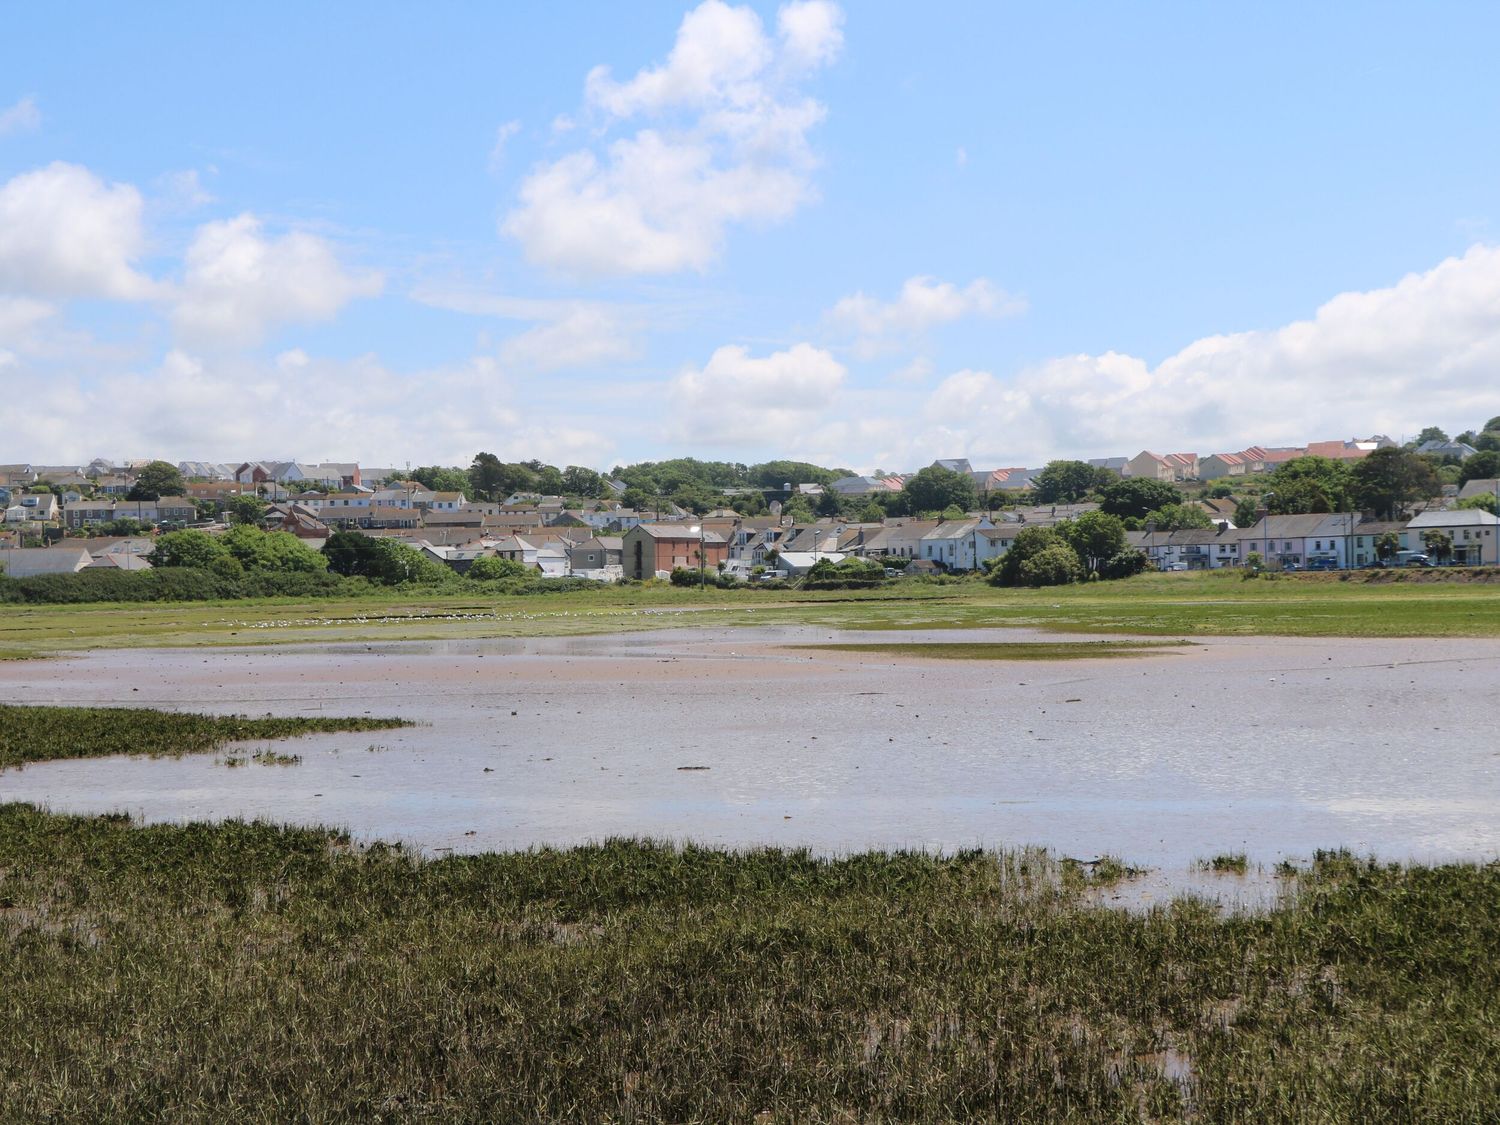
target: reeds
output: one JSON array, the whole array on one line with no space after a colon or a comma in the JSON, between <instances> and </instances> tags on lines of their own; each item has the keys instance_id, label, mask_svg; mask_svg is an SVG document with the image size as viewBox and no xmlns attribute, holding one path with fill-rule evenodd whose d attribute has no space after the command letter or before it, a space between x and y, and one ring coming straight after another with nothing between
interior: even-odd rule
<instances>
[{"instance_id":1,"label":"reeds","mask_svg":"<svg viewBox=\"0 0 1500 1125\"><path fill-rule=\"evenodd\" d=\"M40 761L126 754L169 756L212 751L232 742L279 739L302 734L377 730L410 725L405 719L360 717L265 717L221 716L170 712L141 708L18 706L0 704L0 770Z\"/></svg>"},{"instance_id":2,"label":"reeds","mask_svg":"<svg viewBox=\"0 0 1500 1125\"><path fill-rule=\"evenodd\" d=\"M394 847L360 847L335 832L241 823L137 827L120 817L67 817L0 805L0 1117L10 1120L877 1121L1480 1121L1492 1118L1500 1076L1494 997L1500 994L1500 866L1399 867L1327 853L1298 875L1299 893L1266 914L1229 914L1189 900L1134 915L1088 904L1089 887L1044 853L864 854L824 861L802 851L731 852L637 841L425 861Z\"/></svg>"}]
</instances>

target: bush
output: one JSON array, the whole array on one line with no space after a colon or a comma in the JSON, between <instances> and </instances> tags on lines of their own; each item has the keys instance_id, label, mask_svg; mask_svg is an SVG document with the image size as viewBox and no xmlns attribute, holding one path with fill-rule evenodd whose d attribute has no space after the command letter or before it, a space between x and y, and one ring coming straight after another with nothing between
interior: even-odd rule
<instances>
[{"instance_id":1,"label":"bush","mask_svg":"<svg viewBox=\"0 0 1500 1125\"><path fill-rule=\"evenodd\" d=\"M838 589L867 588L883 584L886 580L884 566L876 562L851 557L835 563L827 559L820 559L809 571L803 586L807 589Z\"/></svg>"},{"instance_id":2,"label":"bush","mask_svg":"<svg viewBox=\"0 0 1500 1125\"><path fill-rule=\"evenodd\" d=\"M1066 585L1078 580L1084 571L1072 547L1060 543L1046 547L1023 561L1019 568L1019 579L1023 584L1035 587Z\"/></svg>"},{"instance_id":3,"label":"bush","mask_svg":"<svg viewBox=\"0 0 1500 1125\"><path fill-rule=\"evenodd\" d=\"M1148 559L1144 552L1132 549L1120 552L1105 561L1098 570L1099 577L1106 579L1121 579L1131 577L1144 571L1148 564Z\"/></svg>"},{"instance_id":4,"label":"bush","mask_svg":"<svg viewBox=\"0 0 1500 1125\"><path fill-rule=\"evenodd\" d=\"M226 588L222 580L209 571L185 568L167 568L144 571L128 571L100 568L69 574L40 575L16 580L5 580L0 586L0 600L36 604L77 604L101 602L133 602L209 600L237 596L237 591Z\"/></svg>"},{"instance_id":5,"label":"bush","mask_svg":"<svg viewBox=\"0 0 1500 1125\"><path fill-rule=\"evenodd\" d=\"M464 576L473 580L486 582L509 578L521 578L533 576L537 573L517 560L495 556L486 556L473 561Z\"/></svg>"}]
</instances>

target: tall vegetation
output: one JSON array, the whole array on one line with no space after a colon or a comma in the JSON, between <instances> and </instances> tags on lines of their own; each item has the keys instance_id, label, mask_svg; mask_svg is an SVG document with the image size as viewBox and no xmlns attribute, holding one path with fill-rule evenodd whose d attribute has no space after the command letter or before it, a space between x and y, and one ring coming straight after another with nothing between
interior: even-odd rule
<instances>
[{"instance_id":1,"label":"tall vegetation","mask_svg":"<svg viewBox=\"0 0 1500 1125\"><path fill-rule=\"evenodd\" d=\"M1394 868L1327 853L1297 878L1298 893L1266 914L1228 914L1189 900L1131 915L1089 903L1098 881L1123 875L1122 865L1061 863L1041 853L861 854L825 861L801 851L727 852L633 842L430 860L329 832L254 824L132 826L122 817L75 818L0 805L0 1008L0 1090L13 1120L622 1121L1484 1121L1492 1115L1500 1071L1493 1002L1500 993L1500 867Z\"/></svg>"}]
</instances>

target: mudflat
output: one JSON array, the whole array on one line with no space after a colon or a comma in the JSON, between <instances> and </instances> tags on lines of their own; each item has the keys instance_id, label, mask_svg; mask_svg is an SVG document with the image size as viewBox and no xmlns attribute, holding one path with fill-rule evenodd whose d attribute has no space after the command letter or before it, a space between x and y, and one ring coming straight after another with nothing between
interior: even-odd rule
<instances>
[{"instance_id":1,"label":"mudflat","mask_svg":"<svg viewBox=\"0 0 1500 1125\"><path fill-rule=\"evenodd\" d=\"M864 849L1044 846L1067 856L1119 855L1134 863L1185 871L1200 857L1238 851L1265 865L1338 846L1392 860L1488 859L1500 850L1500 642L1486 639L1193 638L1193 643L1145 649L1130 659L929 660L921 645L1073 641L1023 629L843 631L806 625L543 638L305 645L226 649L101 650L52 660L0 663L0 687L12 701L132 706L257 715L394 715L420 723L412 729L299 738L296 767L226 768L226 756L50 762L0 773L0 801L30 801L61 812L124 811L149 822L239 817L342 826L361 838L403 841L430 853L491 851L645 836L731 846L773 844L841 854ZM803 645L897 645L885 651L836 651Z\"/></svg>"}]
</instances>

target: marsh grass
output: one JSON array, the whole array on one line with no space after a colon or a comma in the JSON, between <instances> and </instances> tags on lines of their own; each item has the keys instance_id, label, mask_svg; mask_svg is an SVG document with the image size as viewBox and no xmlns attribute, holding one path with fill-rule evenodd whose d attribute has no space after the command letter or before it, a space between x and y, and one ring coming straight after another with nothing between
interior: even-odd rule
<instances>
[{"instance_id":1,"label":"marsh grass","mask_svg":"<svg viewBox=\"0 0 1500 1125\"><path fill-rule=\"evenodd\" d=\"M405 719L360 717L266 717L220 716L170 712L141 708L22 706L0 704L0 769L49 760L121 755L173 756L214 751L232 742L280 739L304 734L379 730L410 725Z\"/></svg>"},{"instance_id":2,"label":"marsh grass","mask_svg":"<svg viewBox=\"0 0 1500 1125\"><path fill-rule=\"evenodd\" d=\"M1248 873L1248 859L1244 853L1223 853L1207 859L1199 860L1196 864L1197 869L1222 874L1232 874L1242 876Z\"/></svg>"},{"instance_id":3,"label":"marsh grass","mask_svg":"<svg viewBox=\"0 0 1500 1125\"><path fill-rule=\"evenodd\" d=\"M860 654L896 656L927 659L1001 661L1037 661L1121 658L1154 655L1192 644L1192 642L1144 641L1065 641L1061 642L893 642L800 644L794 648Z\"/></svg>"},{"instance_id":4,"label":"marsh grass","mask_svg":"<svg viewBox=\"0 0 1500 1125\"><path fill-rule=\"evenodd\" d=\"M394 847L360 847L336 832L241 823L136 827L122 817L67 817L0 805L0 1105L7 1120L630 1121L1482 1121L1492 1119L1500 1068L1493 1002L1500 993L1500 867L1404 868L1321 854L1299 878L1299 894L1264 914L1230 914L1187 900L1135 915L1089 905L1044 853L865 854L824 861L800 851L727 852L638 841L425 861Z\"/></svg>"}]
</instances>

